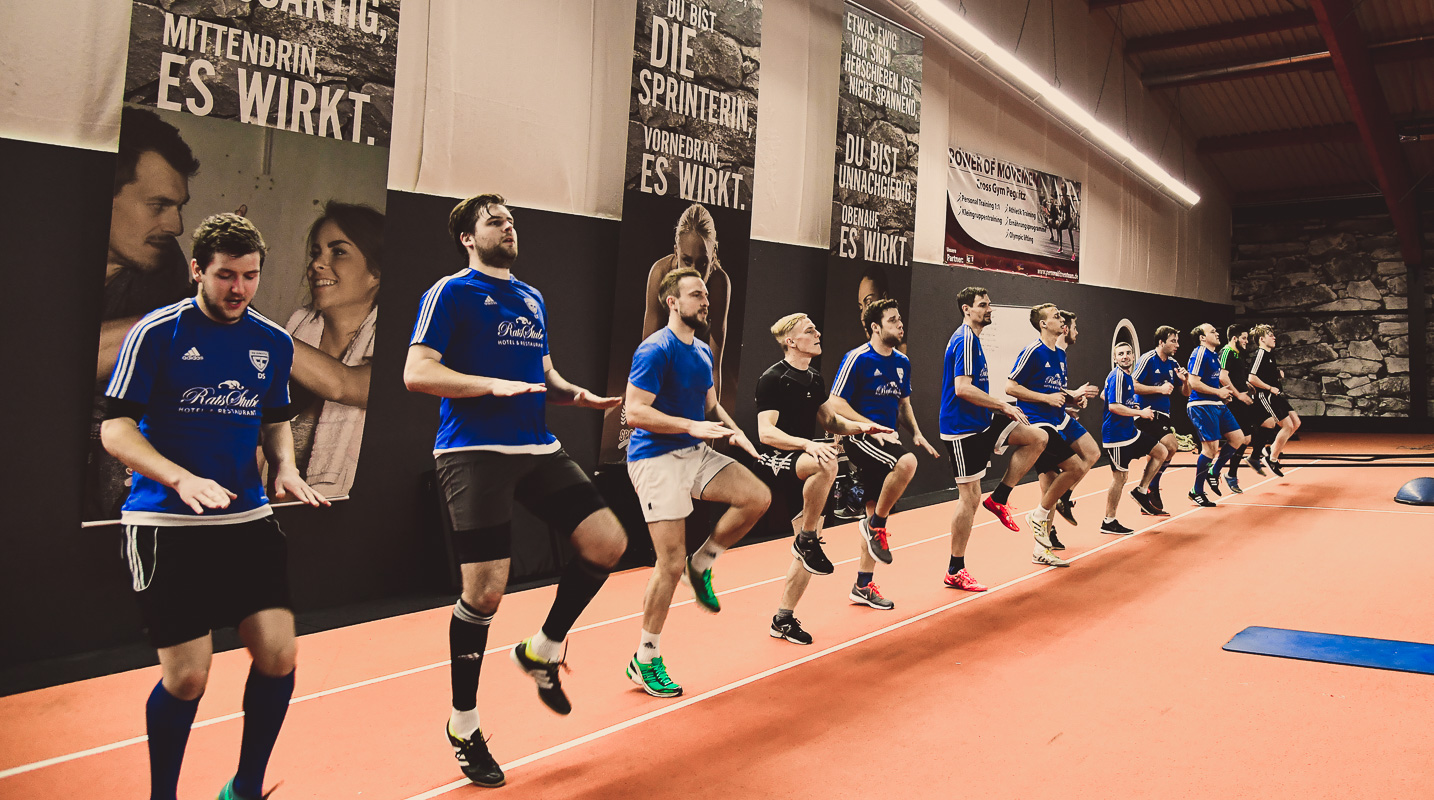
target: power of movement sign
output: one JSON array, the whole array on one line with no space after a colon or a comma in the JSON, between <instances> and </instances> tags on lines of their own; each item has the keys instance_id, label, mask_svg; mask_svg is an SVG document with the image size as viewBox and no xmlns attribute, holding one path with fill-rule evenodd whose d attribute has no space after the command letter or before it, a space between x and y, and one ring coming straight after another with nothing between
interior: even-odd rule
<instances>
[{"instance_id":1,"label":"power of movement sign","mask_svg":"<svg viewBox=\"0 0 1434 800\"><path fill-rule=\"evenodd\" d=\"M1074 282L1079 278L1079 238L1082 189L1080 182L956 147L948 149L948 198L945 255L946 264L1014 272Z\"/></svg>"}]
</instances>

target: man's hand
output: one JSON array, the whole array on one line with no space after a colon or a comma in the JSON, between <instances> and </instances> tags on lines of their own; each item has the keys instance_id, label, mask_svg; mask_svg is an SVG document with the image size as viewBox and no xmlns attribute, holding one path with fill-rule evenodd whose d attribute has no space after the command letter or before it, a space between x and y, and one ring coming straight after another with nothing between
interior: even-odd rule
<instances>
[{"instance_id":1,"label":"man's hand","mask_svg":"<svg viewBox=\"0 0 1434 800\"><path fill-rule=\"evenodd\" d=\"M276 473L275 484L275 500L279 501L296 500L312 506L327 506L331 505L329 500L309 486L302 478L295 468L282 468Z\"/></svg>"},{"instance_id":2,"label":"man's hand","mask_svg":"<svg viewBox=\"0 0 1434 800\"><path fill-rule=\"evenodd\" d=\"M867 424L863 423L857 423L857 427L860 428L860 433L869 435L886 434L895 434L894 430L874 423Z\"/></svg>"},{"instance_id":3,"label":"man's hand","mask_svg":"<svg viewBox=\"0 0 1434 800\"><path fill-rule=\"evenodd\" d=\"M921 435L916 435L913 439L914 444L922 448L933 457L938 459L941 457L938 451Z\"/></svg>"},{"instance_id":4,"label":"man's hand","mask_svg":"<svg viewBox=\"0 0 1434 800\"><path fill-rule=\"evenodd\" d=\"M203 514L205 508L216 509L226 508L238 496L213 480L199 477L191 474L179 480L173 488L183 502L193 509L196 514Z\"/></svg>"},{"instance_id":5,"label":"man's hand","mask_svg":"<svg viewBox=\"0 0 1434 800\"><path fill-rule=\"evenodd\" d=\"M1012 419L1016 420L1022 424L1029 425L1029 421L1025 414L1014 404L1006 403L1000 409L1003 414Z\"/></svg>"},{"instance_id":6,"label":"man's hand","mask_svg":"<svg viewBox=\"0 0 1434 800\"><path fill-rule=\"evenodd\" d=\"M1282 393L1280 388L1272 386L1269 391L1273 395L1279 395Z\"/></svg>"},{"instance_id":7,"label":"man's hand","mask_svg":"<svg viewBox=\"0 0 1434 800\"><path fill-rule=\"evenodd\" d=\"M1137 416L1143 419L1150 420L1154 419L1154 411L1149 408L1141 408L1138 413Z\"/></svg>"},{"instance_id":8,"label":"man's hand","mask_svg":"<svg viewBox=\"0 0 1434 800\"><path fill-rule=\"evenodd\" d=\"M818 463L825 463L829 461L833 461L839 458L839 454L836 448L830 444L816 441L809 441L803 449L805 453L818 461Z\"/></svg>"},{"instance_id":9,"label":"man's hand","mask_svg":"<svg viewBox=\"0 0 1434 800\"><path fill-rule=\"evenodd\" d=\"M1159 388L1159 393L1167 396L1172 394L1174 390L1173 384L1169 383L1163 383Z\"/></svg>"},{"instance_id":10,"label":"man's hand","mask_svg":"<svg viewBox=\"0 0 1434 800\"><path fill-rule=\"evenodd\" d=\"M1235 397L1245 404L1248 405L1253 405L1253 398L1245 392L1235 392Z\"/></svg>"},{"instance_id":11,"label":"man's hand","mask_svg":"<svg viewBox=\"0 0 1434 800\"><path fill-rule=\"evenodd\" d=\"M509 397L529 393L537 393L546 392L546 386L542 384L505 380L494 380L490 394L497 397Z\"/></svg>"},{"instance_id":12,"label":"man's hand","mask_svg":"<svg viewBox=\"0 0 1434 800\"><path fill-rule=\"evenodd\" d=\"M886 431L888 432L871 434L871 437L877 441L888 444L900 444L899 435L894 431Z\"/></svg>"},{"instance_id":13,"label":"man's hand","mask_svg":"<svg viewBox=\"0 0 1434 800\"><path fill-rule=\"evenodd\" d=\"M1066 405L1067 397L1066 393L1063 391L1054 393L1042 394L1042 402L1057 408L1062 408Z\"/></svg>"},{"instance_id":14,"label":"man's hand","mask_svg":"<svg viewBox=\"0 0 1434 800\"><path fill-rule=\"evenodd\" d=\"M728 442L741 448L754 458L758 458L759 455L752 443L742 431L734 431Z\"/></svg>"},{"instance_id":15,"label":"man's hand","mask_svg":"<svg viewBox=\"0 0 1434 800\"><path fill-rule=\"evenodd\" d=\"M713 440L735 435L739 432L726 427L720 423L702 420L704 421L692 421L688 427L688 434L700 439Z\"/></svg>"},{"instance_id":16,"label":"man's hand","mask_svg":"<svg viewBox=\"0 0 1434 800\"><path fill-rule=\"evenodd\" d=\"M1232 394L1231 390L1228 389L1222 386L1223 387L1218 387L1214 390L1214 394L1222 400L1227 400L1231 398Z\"/></svg>"},{"instance_id":17,"label":"man's hand","mask_svg":"<svg viewBox=\"0 0 1434 800\"><path fill-rule=\"evenodd\" d=\"M1189 375L1188 371L1183 367L1177 365L1175 368L1174 373L1180 380L1184 381L1188 379Z\"/></svg>"},{"instance_id":18,"label":"man's hand","mask_svg":"<svg viewBox=\"0 0 1434 800\"><path fill-rule=\"evenodd\" d=\"M1072 391L1073 395L1078 396L1082 399L1088 399L1093 398L1099 394L1099 389L1088 382L1080 387Z\"/></svg>"},{"instance_id":19,"label":"man's hand","mask_svg":"<svg viewBox=\"0 0 1434 800\"><path fill-rule=\"evenodd\" d=\"M585 389L580 388L573 396L572 405L585 408L604 410L616 407L622 403L622 397L605 397L599 396Z\"/></svg>"}]
</instances>

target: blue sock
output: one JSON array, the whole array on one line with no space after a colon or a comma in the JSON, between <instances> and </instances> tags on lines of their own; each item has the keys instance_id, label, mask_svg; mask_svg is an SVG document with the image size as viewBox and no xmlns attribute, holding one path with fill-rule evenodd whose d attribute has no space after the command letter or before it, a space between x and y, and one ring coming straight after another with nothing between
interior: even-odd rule
<instances>
[{"instance_id":1,"label":"blue sock","mask_svg":"<svg viewBox=\"0 0 1434 800\"><path fill-rule=\"evenodd\" d=\"M873 528L886 528L887 517L883 516L874 513L869 517L868 522L869 526Z\"/></svg>"},{"instance_id":2,"label":"blue sock","mask_svg":"<svg viewBox=\"0 0 1434 800\"><path fill-rule=\"evenodd\" d=\"M1218 454L1211 471L1213 474L1218 475L1224 468L1227 463L1235 453L1236 451L1227 444L1222 443Z\"/></svg>"},{"instance_id":3,"label":"blue sock","mask_svg":"<svg viewBox=\"0 0 1434 800\"><path fill-rule=\"evenodd\" d=\"M175 697L166 690L160 681L153 690L146 705L146 721L151 779L151 800L176 800L177 786L184 752L199 703L198 699L187 701Z\"/></svg>"},{"instance_id":4,"label":"blue sock","mask_svg":"<svg viewBox=\"0 0 1434 800\"><path fill-rule=\"evenodd\" d=\"M1205 475L1210 465L1211 461L1208 457L1201 453L1197 459L1195 480L1194 485L1194 492L1201 494L1204 490Z\"/></svg>"},{"instance_id":5,"label":"blue sock","mask_svg":"<svg viewBox=\"0 0 1434 800\"><path fill-rule=\"evenodd\" d=\"M1157 472L1155 476L1152 479L1149 488L1151 491L1155 491L1159 489L1161 477L1169 465L1168 460Z\"/></svg>"},{"instance_id":6,"label":"blue sock","mask_svg":"<svg viewBox=\"0 0 1434 800\"><path fill-rule=\"evenodd\" d=\"M264 675L251 666L243 700L244 722L239 765L233 781L234 792L244 797L259 798L262 794L262 785L268 761L286 714L295 683L295 673L291 671L288 675L276 678Z\"/></svg>"},{"instance_id":7,"label":"blue sock","mask_svg":"<svg viewBox=\"0 0 1434 800\"><path fill-rule=\"evenodd\" d=\"M870 572L859 572L857 574L857 587L864 587L869 584L874 576L874 573Z\"/></svg>"}]
</instances>

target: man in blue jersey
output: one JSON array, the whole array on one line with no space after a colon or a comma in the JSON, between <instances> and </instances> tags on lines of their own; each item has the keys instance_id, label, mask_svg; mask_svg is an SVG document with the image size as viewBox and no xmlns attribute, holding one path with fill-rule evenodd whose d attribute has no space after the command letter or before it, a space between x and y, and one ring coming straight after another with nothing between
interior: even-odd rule
<instances>
[{"instance_id":1,"label":"man in blue jersey","mask_svg":"<svg viewBox=\"0 0 1434 800\"><path fill-rule=\"evenodd\" d=\"M1073 448L1086 464L1087 470L1092 469L1100 456L1100 448L1096 446L1094 437L1079 424L1078 413L1087 407L1088 401L1099 393L1098 388L1087 383L1073 392L1066 412L1078 426L1068 430L1069 441ZM1057 340L1057 347L1063 351L1078 341L1077 314L1061 308L1058 312L1063 324L1062 331ZM1056 511L1072 525L1078 524L1074 515L1074 508L1077 503L1073 496L1073 488L1066 491L1057 502ZM1047 485L1054 477L1054 473L1041 473L1042 486ZM1063 549L1058 539L1053 539L1058 549ZM1052 525L1053 536L1056 529Z\"/></svg>"},{"instance_id":2,"label":"man in blue jersey","mask_svg":"<svg viewBox=\"0 0 1434 800\"><path fill-rule=\"evenodd\" d=\"M849 595L850 601L885 611L895 607L872 581L876 561L892 563L886 521L917 469L916 455L903 447L895 430L899 423L913 435L913 443L939 459L939 453L923 438L911 404L911 362L897 347L904 341L904 327L896 300L875 300L864 307L862 319L870 341L845 354L830 393L847 401L858 414L893 432L846 437L843 446L865 490L867 516L858 523L863 539L860 551L857 578Z\"/></svg>"},{"instance_id":3,"label":"man in blue jersey","mask_svg":"<svg viewBox=\"0 0 1434 800\"><path fill-rule=\"evenodd\" d=\"M988 588L975 580L966 568L965 554L981 492L980 484L993 453L1001 453L1010 446L1017 446L1002 482L984 503L1010 530L1019 530L1008 505L1010 491L1035 463L1046 445L1048 433L1030 425L1026 415L1014 405L998 400L990 394L989 371L979 337L992 320L991 302L986 288L972 286L962 290L955 299L963 314L963 324L954 332L946 348L943 371L940 435L947 447L959 497L951 523L951 559L943 581L945 586L980 593ZM1004 415L996 420L994 410Z\"/></svg>"},{"instance_id":4,"label":"man in blue jersey","mask_svg":"<svg viewBox=\"0 0 1434 800\"><path fill-rule=\"evenodd\" d=\"M261 444L272 472L278 500L294 498L311 505L329 504L302 480L294 460L288 387L294 347L287 331L248 308L258 286L266 249L260 233L243 217L224 213L204 220L194 232L189 276L198 286L197 295L142 316L125 337L106 391L108 410L100 432L105 449L134 471L132 488L121 512L126 555L149 641L158 651L163 676L149 697L146 710L152 799L174 800L185 746L212 661L212 629L234 626L253 659L243 699L245 719L238 769L219 799L261 798L264 773L293 692L296 655L294 619L290 606L285 537L273 517L254 453Z\"/></svg>"},{"instance_id":5,"label":"man in blue jersey","mask_svg":"<svg viewBox=\"0 0 1434 800\"><path fill-rule=\"evenodd\" d=\"M1131 494L1141 506L1143 513L1167 516L1160 493L1160 479L1178 451L1178 445L1171 421L1171 395L1178 390L1185 396L1189 395L1188 374L1175 358L1179 345L1179 331L1173 327L1166 325L1157 328L1154 334L1155 347L1140 356L1133 369L1134 390L1142 407L1156 412L1150 420L1137 420L1137 427L1158 437L1167 454L1144 493L1138 486Z\"/></svg>"},{"instance_id":6,"label":"man in blue jersey","mask_svg":"<svg viewBox=\"0 0 1434 800\"><path fill-rule=\"evenodd\" d=\"M1188 495L1196 505L1208 507L1216 505L1204 492L1203 487L1207 483L1217 495L1221 494L1218 477L1225 464L1248 440L1226 403L1234 395L1235 391L1225 370L1221 368L1216 348L1220 345L1220 333L1212 324L1204 323L1191 331L1197 342L1187 365L1191 392L1186 411L1201 443L1202 450L1197 460L1194 488Z\"/></svg>"},{"instance_id":7,"label":"man in blue jersey","mask_svg":"<svg viewBox=\"0 0 1434 800\"><path fill-rule=\"evenodd\" d=\"M677 583L683 578L692 586L699 607L714 614L721 610L712 582L712 565L720 554L739 541L764 514L770 502L770 490L753 474L731 458L711 448L706 441L724 439L757 457L758 453L718 401L714 380L712 352L707 342L710 305L706 284L694 268L679 268L664 274L657 291L669 311L667 325L645 339L634 353L625 400L628 421L634 429L628 447L628 470L653 541L657 561L645 591L642 630L638 648L626 671L629 678L654 697L677 697L683 688L669 677L661 651L660 639ZM686 520L693 510L693 498L729 505L705 541L689 558L686 553Z\"/></svg>"},{"instance_id":8,"label":"man in blue jersey","mask_svg":"<svg viewBox=\"0 0 1434 800\"><path fill-rule=\"evenodd\" d=\"M1069 566L1069 562L1056 556L1052 550L1065 548L1053 534L1051 514L1062 495L1077 484L1089 470L1087 460L1073 447L1078 442L1082 447L1090 437L1081 424L1067 413L1067 405L1085 398L1085 386L1074 392L1067 390L1065 351L1058 347L1058 339L1067 327L1055 305L1047 303L1032 307L1029 320L1039 336L1019 354L1008 377L1006 389L1033 424L1047 429L1048 441L1034 468L1041 474L1042 500L1031 516L1033 533L1036 543L1032 556L1033 563L1060 567Z\"/></svg>"},{"instance_id":9,"label":"man in blue jersey","mask_svg":"<svg viewBox=\"0 0 1434 800\"><path fill-rule=\"evenodd\" d=\"M510 567L512 511L515 499L558 534L569 537L577 554L564 568L553 604L540 630L510 651L510 658L535 681L540 699L558 715L572 709L559 681L558 671L565 658L564 640L577 617L594 597L625 549L626 537L620 524L583 471L566 453L546 425L545 402L600 410L617 406L619 398L598 396L565 380L554 367L549 348L549 324L542 294L510 273L519 252L514 218L500 195L484 194L461 201L449 215L449 233L468 267L437 282L424 295L403 373L408 390L442 397L434 457L452 528L452 546L461 570L463 587L449 626L452 702L447 734L463 773L478 786L502 786L505 778L480 731L476 695L490 624L506 589Z\"/></svg>"},{"instance_id":10,"label":"man in blue jersey","mask_svg":"<svg viewBox=\"0 0 1434 800\"><path fill-rule=\"evenodd\" d=\"M1134 362L1134 350L1131 344L1122 342L1113 347L1114 366L1105 383L1104 396L1107 404L1102 423L1102 443L1110 458L1112 482L1107 493L1105 515L1100 530L1104 534L1127 535L1135 531L1120 523L1116 517L1131 461L1148 456L1140 483L1132 494L1145 510L1153 514L1157 511L1149 499L1148 487L1168 456L1158 433L1138 428L1138 421L1150 422L1155 419L1155 411L1140 405L1130 370Z\"/></svg>"}]
</instances>

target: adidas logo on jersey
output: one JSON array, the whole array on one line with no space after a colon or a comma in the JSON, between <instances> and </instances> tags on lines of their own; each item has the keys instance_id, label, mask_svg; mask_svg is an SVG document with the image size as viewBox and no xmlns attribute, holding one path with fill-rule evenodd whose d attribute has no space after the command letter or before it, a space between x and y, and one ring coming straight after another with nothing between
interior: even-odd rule
<instances>
[{"instance_id":1,"label":"adidas logo on jersey","mask_svg":"<svg viewBox=\"0 0 1434 800\"><path fill-rule=\"evenodd\" d=\"M490 296L485 296L484 305L497 305L496 301Z\"/></svg>"},{"instance_id":2,"label":"adidas logo on jersey","mask_svg":"<svg viewBox=\"0 0 1434 800\"><path fill-rule=\"evenodd\" d=\"M203 360L203 357L196 347L192 347L182 356L182 360L189 361L196 361Z\"/></svg>"},{"instance_id":3,"label":"adidas logo on jersey","mask_svg":"<svg viewBox=\"0 0 1434 800\"><path fill-rule=\"evenodd\" d=\"M877 377L882 377L882 373L879 369L875 369L874 372L874 376Z\"/></svg>"}]
</instances>

